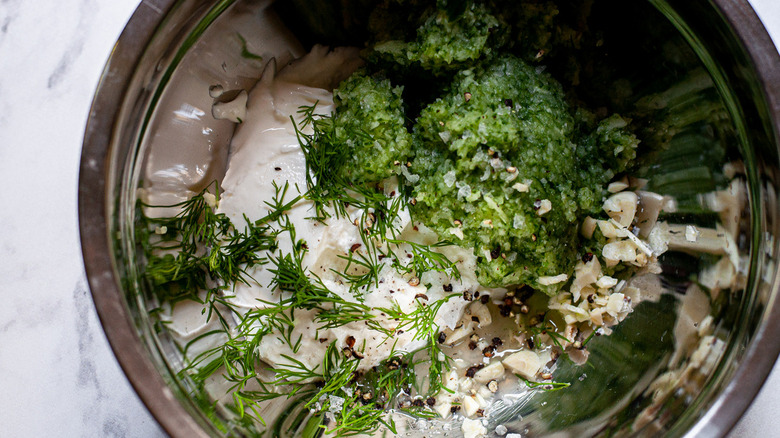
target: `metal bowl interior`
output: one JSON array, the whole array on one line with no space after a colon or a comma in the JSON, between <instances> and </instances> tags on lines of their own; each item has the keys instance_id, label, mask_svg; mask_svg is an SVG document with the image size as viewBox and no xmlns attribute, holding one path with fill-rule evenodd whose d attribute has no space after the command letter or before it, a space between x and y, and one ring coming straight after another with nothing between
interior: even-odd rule
<instances>
[{"instance_id":1,"label":"metal bowl interior","mask_svg":"<svg viewBox=\"0 0 780 438\"><path fill-rule=\"evenodd\" d=\"M674 122L669 149L646 161L638 172L651 190L679 198L675 219L683 223L723 222L723 212L700 200L713 193L739 192L743 201L731 212L730 231L736 248L731 261L739 265L740 281L716 294L708 289L705 294L712 321L709 364L692 366L695 346L680 349L681 308L697 283L690 278L712 262L711 257L680 253L666 260L661 276L665 294L642 305L611 336L599 340L596 357L585 368L560 369L576 382L567 392L543 393L521 404L508 403L495 415L501 422L531 436L658 436L724 436L747 408L777 359L780 343L772 334L780 331L777 266L778 224L777 188L780 165L780 59L766 32L746 1L695 2L668 0L653 0L640 6L605 0L598 8L600 24L613 22L605 36L608 57L597 61L617 66L614 78L583 77L583 83L620 80L629 84L632 109L644 105L650 128ZM322 7L315 13L305 7L309 2L159 0L142 2L120 38L100 81L86 130L79 183L79 212L82 246L89 283L103 327L125 373L153 415L171 436L217 436L248 433L226 410L209 409L209 398L178 372L182 366L181 354L162 324L149 312L159 305L147 292L135 237L137 191L159 170L186 156L201 154L219 143L226 152L234 125L210 118L209 86L220 84L226 89L250 89L265 65L240 56L243 37L259 51L272 51L276 36L290 31L300 39L303 50L317 40L336 45L355 41L360 21L347 6ZM173 178L195 191L223 175L226 155L199 172L184 172ZM620 111L612 96L586 96L590 99ZM658 378L665 373L677 378L667 390L659 391ZM691 169L701 169L705 177L690 179ZM190 117L173 117L172 113L186 109ZM670 98L659 106L657 96Z\"/></svg>"}]
</instances>

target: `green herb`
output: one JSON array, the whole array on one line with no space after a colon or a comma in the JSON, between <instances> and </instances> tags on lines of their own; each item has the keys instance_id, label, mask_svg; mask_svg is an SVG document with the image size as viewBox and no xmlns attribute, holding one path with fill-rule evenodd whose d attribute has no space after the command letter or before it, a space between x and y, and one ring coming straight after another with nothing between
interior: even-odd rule
<instances>
[{"instance_id":1,"label":"green herb","mask_svg":"<svg viewBox=\"0 0 780 438\"><path fill-rule=\"evenodd\" d=\"M419 276L428 271L442 271L455 278L460 278L457 265L437 250L454 244L448 241L441 241L431 245L424 245L398 238L398 223L402 209L411 201L399 185L399 193L386 195L378 184L356 184L336 171L347 159L349 151L337 137L332 118L327 116L319 116L315 114L316 103L311 106L302 106L298 112L304 116L300 124L293 122L299 142L306 158L307 176L307 191L305 196L314 203L317 214L316 219L324 222L328 217L349 218L349 208L362 212L357 224L361 231L362 246L345 257L349 267L357 266L363 268L361 274L338 273L350 282L354 293L372 283L378 284L379 258L389 257L394 261L393 265L399 273L412 273ZM412 256L411 263L401 264L396 252L401 246L408 247ZM354 135L360 138L374 139L372 135L353 126ZM307 127L312 128L312 134L306 134L302 131Z\"/></svg>"},{"instance_id":2,"label":"green herb","mask_svg":"<svg viewBox=\"0 0 780 438\"><path fill-rule=\"evenodd\" d=\"M252 60L262 61L263 57L252 52L248 50L247 43L246 39L239 33L235 33L239 39L241 43L241 57Z\"/></svg>"},{"instance_id":3,"label":"green herb","mask_svg":"<svg viewBox=\"0 0 780 438\"><path fill-rule=\"evenodd\" d=\"M556 331L556 328L545 320L535 326L528 328L527 333L532 336L536 345L540 345L541 344L537 338L542 335L547 335L556 347L562 350L564 349L563 344L568 343L572 341Z\"/></svg>"},{"instance_id":4,"label":"green herb","mask_svg":"<svg viewBox=\"0 0 780 438\"><path fill-rule=\"evenodd\" d=\"M397 303L392 308L382 308L376 309L387 314L389 318L400 322L395 330L413 331L415 334L412 340L426 340L426 345L423 350L427 353L426 357L430 361L429 374L429 387L427 393L432 395L437 393L443 388L442 384L444 372L450 369L449 357L440 354L441 350L438 342L439 326L434 322L438 312L444 304L460 294L452 294L444 298L429 304L425 302L428 298L420 297L416 298L417 306L415 310L406 314Z\"/></svg>"},{"instance_id":5,"label":"green herb","mask_svg":"<svg viewBox=\"0 0 780 438\"><path fill-rule=\"evenodd\" d=\"M572 384L565 382L539 382L531 381L517 374L515 374L520 380L524 381L527 386L532 389L539 389L547 392L551 391L555 391L569 387Z\"/></svg>"},{"instance_id":6,"label":"green herb","mask_svg":"<svg viewBox=\"0 0 780 438\"><path fill-rule=\"evenodd\" d=\"M594 329L586 339L582 342L582 346L585 347L596 334L597 332L598 331Z\"/></svg>"},{"instance_id":7,"label":"green herb","mask_svg":"<svg viewBox=\"0 0 780 438\"><path fill-rule=\"evenodd\" d=\"M331 412L337 424L325 432L343 436L374 430L382 425L395 432L395 426L387 415L390 399L398 395L421 391L420 378L413 373L416 363L431 362L426 394L436 394L441 388L441 375L449 366L448 360L440 360L436 338L439 330L434 321L438 311L453 295L429 304L420 299L414 311L406 314L399 307L372 309L359 302L348 301L331 292L319 277L304 268L303 259L308 249L306 242L300 240L286 212L306 195L289 198L290 185L274 186L274 196L266 204L271 209L268 215L238 231L223 214L216 214L208 201L206 191L179 205L182 211L173 218L155 219L143 216L145 230L164 230L164 234L147 233L143 242L149 262L147 274L158 290L166 290L161 299L192 299L204 303L205 318L218 320L218 328L194 338L181 349L188 361L179 376L188 376L201 389L211 376L219 375L231 384L232 409L242 421L249 419L266 424L260 413L262 404L281 397L302 401L306 410L317 406L318 412ZM403 357L403 367L393 365L397 358L384 361L382 366L390 371L373 379L374 394L359 393L355 373L360 359L346 357L332 342L321 364L312 369L291 355L284 355L285 364L269 369L275 376L270 381L260 378L262 366L258 348L263 338L272 334L288 345L293 353L299 352L302 338L294 335L295 311L317 309L315 320L322 330L364 320L369 329L382 333L389 342L394 333L378 324L373 314L381 312L400 322L395 330L416 331L414 340L426 339L426 347ZM378 257L396 257L388 245L379 244L380 235L392 235L389 227L371 213L362 216L364 250L347 255L348 266L362 267L368 274L341 274L344 279L366 286L376 281L381 264ZM240 311L231 304L227 285L251 280L246 269L260 263L270 265L267 269L274 275L270 288L285 292L277 302L260 301L255 309ZM418 263L402 267L407 272L435 269L455 271L451 262L434 250L447 243L427 246L390 238L391 246L408 245ZM194 344L208 337L219 337L218 346L191 357L188 353ZM396 215L401 205L399 199L373 198L387 202L384 207L372 210L387 212L384 216ZM425 408L407 406L402 409L411 414L430 418L432 413ZM278 251L277 240L283 238L293 243L291 253ZM330 395L344 400L341 409L330 409ZM177 256L157 256L161 251L175 251ZM220 286L208 288L208 283L219 280ZM198 291L205 291L205 298L199 298ZM432 260L422 260L433 253Z\"/></svg>"},{"instance_id":8,"label":"green herb","mask_svg":"<svg viewBox=\"0 0 780 438\"><path fill-rule=\"evenodd\" d=\"M460 273L455 263L450 260L443 254L435 250L454 245L451 241L440 241L431 245L426 245L404 240L392 239L387 239L387 243L400 247L408 248L408 254L412 256L407 265L400 264L398 257L394 258L393 265L398 272L418 275L430 271L443 272L452 278L459 279Z\"/></svg>"},{"instance_id":9,"label":"green herb","mask_svg":"<svg viewBox=\"0 0 780 438\"><path fill-rule=\"evenodd\" d=\"M175 217L163 218L150 217L144 214L144 209L156 207L139 202L139 222L137 226L138 239L146 259L145 276L151 289L160 301L175 302L182 299L191 299L208 304L206 310L211 314L217 304L225 305L224 290L228 285L248 281L247 269L257 265L265 264L268 260L259 254L276 248L276 233L268 226L271 216L251 224L248 220L244 231L238 231L224 214L217 214L207 199L208 188L186 201L167 207L181 209ZM199 298L199 291L207 291L205 299Z\"/></svg>"}]
</instances>

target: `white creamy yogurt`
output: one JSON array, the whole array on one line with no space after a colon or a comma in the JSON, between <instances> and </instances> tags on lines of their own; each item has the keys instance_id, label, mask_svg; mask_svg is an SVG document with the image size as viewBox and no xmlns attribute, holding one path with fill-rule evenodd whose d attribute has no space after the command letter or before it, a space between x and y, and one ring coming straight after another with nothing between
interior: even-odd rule
<instances>
[{"instance_id":1,"label":"white creamy yogurt","mask_svg":"<svg viewBox=\"0 0 780 438\"><path fill-rule=\"evenodd\" d=\"M275 196L275 188L290 184L287 201L306 189L306 162L290 117L300 126L303 116L298 111L300 107L316 105L315 114L328 115L334 110L331 89L360 65L357 49L342 48L329 52L325 47L315 47L311 53L276 72L272 63L249 94L245 119L233 136L227 172L221 185L222 193L217 212L226 214L236 227L264 217L272 210L266 203ZM278 334L265 335L258 347L259 357L274 367L290 365L289 355L313 370L321 364L329 344L336 341L339 348L345 347L347 337L355 337L355 348L364 356L358 369L365 370L379 364L397 351L412 351L423 346L427 339L418 339L415 330L404 330L388 339L383 333L367 328L365 321L351 323L340 327L323 330L315 319L316 311L295 310L294 316L296 323L290 338L302 340L296 353ZM346 300L356 301L349 287L335 271L343 271L346 262L341 258L361 242L361 232L353 222L362 212L351 210L349 218L329 218L326 224L310 219L314 214L312 202L300 201L287 212L298 239L305 240L309 249L303 260L304 267L318 276L330 291ZM458 262L463 278L455 283L442 273L426 273L420 282L410 282L410 277L399 274L387 260L382 266L378 284L363 292L366 305L372 308L391 308L395 306L409 314L423 303L431 303L450 294L461 294L465 290L483 290L474 277L475 258L470 251L452 247L443 251L452 260ZM281 291L269 289L273 276L267 265L253 267L249 273L255 281L236 284L231 304L246 311L266 306L263 302L279 302ZM439 238L424 226L412 227L408 211L404 210L394 225L403 239L424 243L435 243ZM459 321L468 302L458 296L449 300L441 309L437 321L441 328L452 328ZM376 319L386 329L393 330L400 324L377 312ZM279 238L280 251L286 254L292 250L291 243L285 234ZM385 193L398 192L395 178L385 181ZM404 247L398 251L404 264ZM452 284L452 291L445 291L444 285Z\"/></svg>"}]
</instances>

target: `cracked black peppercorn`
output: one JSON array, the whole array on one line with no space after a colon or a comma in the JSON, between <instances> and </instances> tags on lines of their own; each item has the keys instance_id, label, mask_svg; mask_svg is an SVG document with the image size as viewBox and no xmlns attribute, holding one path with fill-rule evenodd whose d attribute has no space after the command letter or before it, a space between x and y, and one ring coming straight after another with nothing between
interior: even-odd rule
<instances>
[{"instance_id":1,"label":"cracked black peppercorn","mask_svg":"<svg viewBox=\"0 0 780 438\"><path fill-rule=\"evenodd\" d=\"M484 367L484 365L476 365L478 366L473 366L468 368L466 372L466 377L473 378L477 371Z\"/></svg>"}]
</instances>

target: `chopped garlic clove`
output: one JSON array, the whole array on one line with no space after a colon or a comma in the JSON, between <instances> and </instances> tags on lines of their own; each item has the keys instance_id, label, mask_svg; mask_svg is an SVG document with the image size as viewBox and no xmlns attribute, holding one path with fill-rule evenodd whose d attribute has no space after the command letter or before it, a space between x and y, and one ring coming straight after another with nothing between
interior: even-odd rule
<instances>
[{"instance_id":1,"label":"chopped garlic clove","mask_svg":"<svg viewBox=\"0 0 780 438\"><path fill-rule=\"evenodd\" d=\"M461 228L455 227L448 229L449 233L457 237L461 240L463 240L465 236Z\"/></svg>"},{"instance_id":2,"label":"chopped garlic clove","mask_svg":"<svg viewBox=\"0 0 780 438\"><path fill-rule=\"evenodd\" d=\"M606 262L607 266L614 266L619 262L632 262L636 260L636 250L634 244L629 240L623 240L621 241L611 242L604 245L602 249L602 256Z\"/></svg>"},{"instance_id":3,"label":"chopped garlic clove","mask_svg":"<svg viewBox=\"0 0 780 438\"><path fill-rule=\"evenodd\" d=\"M621 192L613 195L604 202L603 208L611 218L615 220L625 228L631 225L637 211L638 198L635 192Z\"/></svg>"},{"instance_id":4,"label":"chopped garlic clove","mask_svg":"<svg viewBox=\"0 0 780 438\"><path fill-rule=\"evenodd\" d=\"M473 416L480 408L479 402L473 396L467 396L463 398L461 405L464 414L469 417Z\"/></svg>"},{"instance_id":5,"label":"chopped garlic clove","mask_svg":"<svg viewBox=\"0 0 780 438\"><path fill-rule=\"evenodd\" d=\"M617 181L609 184L607 188L607 191L611 193L617 193L622 191L628 188L629 186L628 182L622 181Z\"/></svg>"},{"instance_id":6,"label":"chopped garlic clove","mask_svg":"<svg viewBox=\"0 0 780 438\"><path fill-rule=\"evenodd\" d=\"M603 319L603 315L604 309L603 308L599 308L591 311L590 316L591 322L596 326L602 326L604 323Z\"/></svg>"},{"instance_id":7,"label":"chopped garlic clove","mask_svg":"<svg viewBox=\"0 0 780 438\"><path fill-rule=\"evenodd\" d=\"M496 361L476 372L474 376L474 381L480 384L485 384L493 380L497 380L501 378L505 374L505 369L502 363L498 361Z\"/></svg>"},{"instance_id":8,"label":"chopped garlic clove","mask_svg":"<svg viewBox=\"0 0 780 438\"><path fill-rule=\"evenodd\" d=\"M555 276L543 276L538 278L537 281L540 285L547 286L564 282L568 279L568 274L560 274Z\"/></svg>"},{"instance_id":9,"label":"chopped garlic clove","mask_svg":"<svg viewBox=\"0 0 780 438\"><path fill-rule=\"evenodd\" d=\"M597 225L597 221L592 217L588 216L584 220L581 227L581 233L584 237L588 239L592 238L594 232Z\"/></svg>"},{"instance_id":10,"label":"chopped garlic clove","mask_svg":"<svg viewBox=\"0 0 780 438\"><path fill-rule=\"evenodd\" d=\"M615 293L609 296L609 300L605 308L608 313L614 317L617 317L618 313L623 312L624 302L624 294L620 293Z\"/></svg>"},{"instance_id":11,"label":"chopped garlic clove","mask_svg":"<svg viewBox=\"0 0 780 438\"><path fill-rule=\"evenodd\" d=\"M608 289L613 287L618 284L618 280L612 277L608 276L601 276L596 283L596 285L600 288Z\"/></svg>"},{"instance_id":12,"label":"chopped garlic clove","mask_svg":"<svg viewBox=\"0 0 780 438\"><path fill-rule=\"evenodd\" d=\"M524 350L513 354L503 360L502 364L509 369L527 379L532 379L535 377L542 365L541 361L536 353L532 351Z\"/></svg>"},{"instance_id":13,"label":"chopped garlic clove","mask_svg":"<svg viewBox=\"0 0 780 438\"><path fill-rule=\"evenodd\" d=\"M451 346L457 342L470 335L473 331L474 322L469 319L456 327L454 331L445 330L445 341L444 343Z\"/></svg>"},{"instance_id":14,"label":"chopped garlic clove","mask_svg":"<svg viewBox=\"0 0 780 438\"><path fill-rule=\"evenodd\" d=\"M669 238L669 225L665 222L658 222L650 231L648 237L648 243L653 252L654 255L658 256L664 253L668 250Z\"/></svg>"},{"instance_id":15,"label":"chopped garlic clove","mask_svg":"<svg viewBox=\"0 0 780 438\"><path fill-rule=\"evenodd\" d=\"M488 307L479 301L473 301L469 307L467 313L479 320L477 321L478 327L484 327L489 326L492 322L492 317Z\"/></svg>"},{"instance_id":16,"label":"chopped garlic clove","mask_svg":"<svg viewBox=\"0 0 780 438\"><path fill-rule=\"evenodd\" d=\"M551 203L548 199L544 199L540 201L540 205L537 211L536 212L538 216L542 216L550 211L552 207Z\"/></svg>"},{"instance_id":17,"label":"chopped garlic clove","mask_svg":"<svg viewBox=\"0 0 780 438\"><path fill-rule=\"evenodd\" d=\"M458 389L459 393L467 393L473 389L474 383L473 379L468 377L464 377L459 380Z\"/></svg>"},{"instance_id":18,"label":"chopped garlic clove","mask_svg":"<svg viewBox=\"0 0 780 438\"><path fill-rule=\"evenodd\" d=\"M511 187L519 192L524 193L529 191L529 187L527 184L521 183L516 183Z\"/></svg>"},{"instance_id":19,"label":"chopped garlic clove","mask_svg":"<svg viewBox=\"0 0 780 438\"><path fill-rule=\"evenodd\" d=\"M643 238L647 238L650 232L657 222L658 216L662 209L665 203L665 197L661 195L651 192L642 191L638 192L639 200L639 204L637 213L635 217L636 224L639 229L639 235Z\"/></svg>"},{"instance_id":20,"label":"chopped garlic clove","mask_svg":"<svg viewBox=\"0 0 780 438\"><path fill-rule=\"evenodd\" d=\"M575 267L574 279L570 288L574 302L578 301L582 290L586 287L596 282L601 275L601 266L597 258L594 257L586 263L579 261Z\"/></svg>"},{"instance_id":21,"label":"chopped garlic clove","mask_svg":"<svg viewBox=\"0 0 780 438\"><path fill-rule=\"evenodd\" d=\"M434 410L438 413L441 418L445 419L449 417L451 413L452 404L448 402L438 402L438 400L435 406L434 405Z\"/></svg>"},{"instance_id":22,"label":"chopped garlic clove","mask_svg":"<svg viewBox=\"0 0 780 438\"><path fill-rule=\"evenodd\" d=\"M617 238L617 228L611 223L607 221L599 220L598 219L597 224L602 234L605 238L612 239Z\"/></svg>"}]
</instances>

